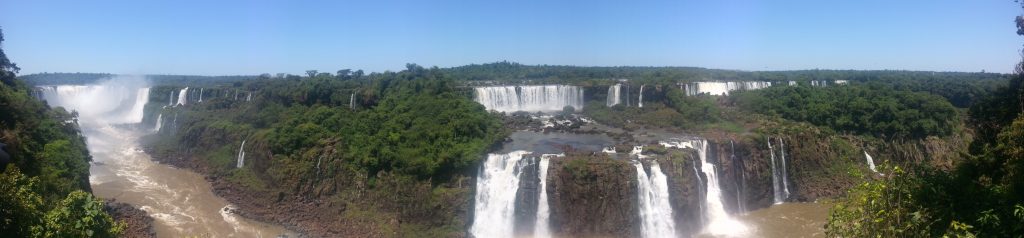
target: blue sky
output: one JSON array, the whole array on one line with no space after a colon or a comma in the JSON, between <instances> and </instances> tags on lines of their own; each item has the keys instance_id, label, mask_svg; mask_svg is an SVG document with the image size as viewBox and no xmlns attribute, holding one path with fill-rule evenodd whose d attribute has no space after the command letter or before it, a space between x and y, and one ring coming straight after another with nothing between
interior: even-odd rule
<instances>
[{"instance_id":1,"label":"blue sky","mask_svg":"<svg viewBox=\"0 0 1024 238\"><path fill-rule=\"evenodd\" d=\"M1012 72L1024 39L1016 35L1012 18L1022 13L1020 5L1011 1L696 1L446 1L114 1L22 1L0 0L0 23L6 39L3 46L9 57L22 68L22 74L45 72L103 72L129 74L157 73L219 75L273 73L281 72L299 74L309 69L331 72L346 68L378 71L403 69L405 63L445 67L505 60L529 64L601 66L687 66L748 70L830 69L902 69L911 70Z\"/></svg>"}]
</instances>

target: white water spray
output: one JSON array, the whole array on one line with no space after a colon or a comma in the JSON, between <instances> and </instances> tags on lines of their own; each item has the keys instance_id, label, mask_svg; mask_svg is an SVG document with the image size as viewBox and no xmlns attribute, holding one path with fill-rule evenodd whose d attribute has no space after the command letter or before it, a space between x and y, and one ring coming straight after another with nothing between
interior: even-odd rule
<instances>
[{"instance_id":1,"label":"white water spray","mask_svg":"<svg viewBox=\"0 0 1024 238\"><path fill-rule=\"evenodd\" d=\"M658 163L652 160L650 163L650 176L644 169L642 164L638 161L634 162L637 174L638 186L638 196L641 221L641 235L646 238L667 237L675 237L675 230L672 207L669 201L669 196L667 178L662 172Z\"/></svg>"},{"instance_id":2,"label":"white water spray","mask_svg":"<svg viewBox=\"0 0 1024 238\"><path fill-rule=\"evenodd\" d=\"M204 88L201 88L200 92L199 93L199 97L198 101L199 103L203 102L203 96Z\"/></svg>"}]
</instances>

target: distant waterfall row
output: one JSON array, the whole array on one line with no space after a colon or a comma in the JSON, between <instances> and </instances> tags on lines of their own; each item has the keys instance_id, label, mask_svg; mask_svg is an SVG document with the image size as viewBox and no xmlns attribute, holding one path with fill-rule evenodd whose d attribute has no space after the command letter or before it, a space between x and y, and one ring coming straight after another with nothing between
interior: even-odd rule
<instances>
[{"instance_id":1,"label":"distant waterfall row","mask_svg":"<svg viewBox=\"0 0 1024 238\"><path fill-rule=\"evenodd\" d=\"M149 98L150 88L137 88L101 85L90 85L86 86L76 85L60 85L58 86L42 86L37 88L41 96L49 105L63 107L70 111L73 110L90 118L100 119L115 124L135 124L143 121L145 105Z\"/></svg>"},{"instance_id":2,"label":"distant waterfall row","mask_svg":"<svg viewBox=\"0 0 1024 238\"><path fill-rule=\"evenodd\" d=\"M563 110L566 106L570 106L577 110L581 110L584 104L583 97L583 89L577 86L557 85L532 85L530 86L497 86L481 87L475 88L476 97L476 101L485 106L488 110L504 112L514 112L518 111L535 112L555 112Z\"/></svg>"},{"instance_id":3,"label":"distant waterfall row","mask_svg":"<svg viewBox=\"0 0 1024 238\"><path fill-rule=\"evenodd\" d=\"M731 91L746 90L754 90L767 88L772 86L773 82L757 81L725 82L717 81L710 81L708 82L694 82L681 84L680 89L684 91L687 96L692 96L704 94L713 95L728 95Z\"/></svg>"},{"instance_id":4,"label":"distant waterfall row","mask_svg":"<svg viewBox=\"0 0 1024 238\"><path fill-rule=\"evenodd\" d=\"M197 91L188 87L186 87L179 90L176 95L174 91L169 92L168 97L168 105L169 107L186 105L194 101L200 103L204 101L205 88L201 88ZM236 89L231 97L233 100L237 101L241 99L248 102L252 100L252 92L247 91L243 92ZM214 96L222 94L220 93L215 93ZM227 95L231 93L223 93Z\"/></svg>"},{"instance_id":5,"label":"distant waterfall row","mask_svg":"<svg viewBox=\"0 0 1024 238\"><path fill-rule=\"evenodd\" d=\"M550 158L563 155L543 155L539 157L526 157L532 152L524 151L516 151L506 154L489 154L478 175L476 186L474 218L470 231L474 237L518 237L522 236L541 237L551 237L549 219L549 208L547 190L547 175ZM523 205L524 201L537 201L532 224L525 224L521 221L517 223L516 214L531 210ZM538 191L533 193L521 188L534 185ZM532 229L523 229L524 226L532 226ZM531 198L536 195L536 200Z\"/></svg>"}]
</instances>

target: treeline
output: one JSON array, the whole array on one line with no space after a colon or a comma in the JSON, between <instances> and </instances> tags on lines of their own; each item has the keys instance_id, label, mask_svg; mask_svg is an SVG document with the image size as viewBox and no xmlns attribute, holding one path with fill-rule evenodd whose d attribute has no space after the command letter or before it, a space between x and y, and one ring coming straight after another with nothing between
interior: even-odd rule
<instances>
[{"instance_id":1,"label":"treeline","mask_svg":"<svg viewBox=\"0 0 1024 238\"><path fill-rule=\"evenodd\" d=\"M815 80L833 81L844 80L855 83L865 83L870 82L891 85L894 89L931 93L944 97L957 107L965 108L970 106L984 95L1005 84L1011 76L1006 74L988 73L911 71L897 70L806 70L784 71L748 71L709 69L693 67L584 67L577 66L528 65L505 61L496 63L476 64L443 69L455 78L470 81L491 81L499 83L518 83L529 80L541 80L549 83L553 82L575 84L585 83L597 79L629 79L638 83L659 84L665 85L688 81L767 81L783 83L790 81L805 82Z\"/></svg>"},{"instance_id":2,"label":"treeline","mask_svg":"<svg viewBox=\"0 0 1024 238\"><path fill-rule=\"evenodd\" d=\"M790 120L807 122L842 132L886 138L913 138L918 139L933 135L942 136L951 134L956 126L957 111L946 99L931 94L904 90L898 90L891 86L875 83L827 87L788 86L733 93L730 99L742 109L763 114L778 116Z\"/></svg>"},{"instance_id":3,"label":"treeline","mask_svg":"<svg viewBox=\"0 0 1024 238\"><path fill-rule=\"evenodd\" d=\"M0 176L0 237L114 237L123 229L123 225L116 223L103 209L103 202L90 195L89 172L89 162L91 158L78 128L76 115L61 108L52 108L30 96L31 87L14 77L19 68L8 60L0 48L0 128L0 167L4 168ZM0 31L0 43L4 39Z\"/></svg>"}]
</instances>

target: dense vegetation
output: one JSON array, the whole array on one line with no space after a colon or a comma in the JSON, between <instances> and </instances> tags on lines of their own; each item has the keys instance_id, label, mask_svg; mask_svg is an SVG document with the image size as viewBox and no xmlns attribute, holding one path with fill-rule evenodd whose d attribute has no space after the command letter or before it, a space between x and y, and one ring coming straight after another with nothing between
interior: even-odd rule
<instances>
[{"instance_id":1,"label":"dense vegetation","mask_svg":"<svg viewBox=\"0 0 1024 238\"><path fill-rule=\"evenodd\" d=\"M445 236L461 231L459 220L465 215L457 212L469 196L469 188L461 184L490 146L505 136L499 116L490 114L472 100L468 92L455 87L451 78L439 70L410 65L404 71L367 75L346 73L335 75L319 73L287 79L259 79L205 88L204 102L158 110L151 113L163 113L165 121L175 115L178 123L147 139L158 155L190 153L209 174L226 177L228 182L279 199L278 195L325 202L346 209L337 213L344 222L373 220L383 222L367 222L372 228L349 227L353 230L408 232L418 236ZM151 94L155 102L166 103L168 93L179 88L157 87ZM246 140L246 166L236 169L236 154L242 140ZM232 95L235 90L254 92L252 101L236 100ZM385 225L387 220L403 220L403 226ZM332 219L331 226L346 226ZM357 233L351 235L364 235L376 233ZM335 220L339 216L325 216Z\"/></svg>"},{"instance_id":2,"label":"dense vegetation","mask_svg":"<svg viewBox=\"0 0 1024 238\"><path fill-rule=\"evenodd\" d=\"M854 237L933 237L944 236L967 237L1020 237L1024 232L1024 187L1024 110L1024 72L1019 64L1017 72L1009 82L985 97L970 108L968 121L976 135L970 146L970 153L951 171L938 170L924 165L911 165L906 169L896 166L881 170L882 174L851 190L849 196L834 208L827 228L829 236ZM1024 35L1024 17L1017 17L1018 34Z\"/></svg>"},{"instance_id":3,"label":"dense vegetation","mask_svg":"<svg viewBox=\"0 0 1024 238\"><path fill-rule=\"evenodd\" d=\"M932 135L950 135L956 125L957 113L954 107L943 98L930 94L894 89L886 85L872 83L820 88L805 86L774 87L762 90L740 92L733 95L735 101L742 109L769 115L776 115L786 119L806 122L843 132L889 138L895 137L904 138L922 138Z\"/></svg>"},{"instance_id":4,"label":"dense vegetation","mask_svg":"<svg viewBox=\"0 0 1024 238\"><path fill-rule=\"evenodd\" d=\"M4 53L0 50L0 136L0 154L9 156L10 161L0 161L4 170L0 177L0 237L114 237L121 231L122 225L117 224L103 210L103 203L89 194L88 170L90 157L82 137L79 132L75 114L67 112L62 108L52 109L42 102L30 96L30 87L14 77L19 68L7 59ZM4 39L0 31L0 43Z\"/></svg>"}]
</instances>

